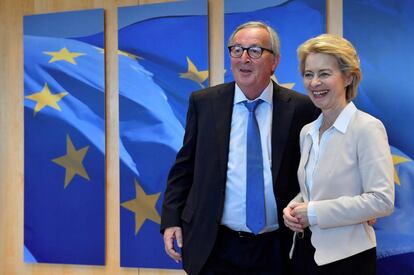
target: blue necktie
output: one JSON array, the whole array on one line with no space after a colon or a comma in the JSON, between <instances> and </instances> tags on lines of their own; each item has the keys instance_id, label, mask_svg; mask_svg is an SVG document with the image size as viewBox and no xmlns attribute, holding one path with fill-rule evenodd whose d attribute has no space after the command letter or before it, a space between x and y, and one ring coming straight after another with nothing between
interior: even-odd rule
<instances>
[{"instance_id":1,"label":"blue necktie","mask_svg":"<svg viewBox=\"0 0 414 275\"><path fill-rule=\"evenodd\" d=\"M263 162L261 142L259 129L255 114L256 107L263 101L260 99L251 103L246 101L244 103L249 112L247 131L247 141L246 156L247 160L246 167L246 222L247 226L254 234L258 234L265 224L265 212L264 189Z\"/></svg>"}]
</instances>

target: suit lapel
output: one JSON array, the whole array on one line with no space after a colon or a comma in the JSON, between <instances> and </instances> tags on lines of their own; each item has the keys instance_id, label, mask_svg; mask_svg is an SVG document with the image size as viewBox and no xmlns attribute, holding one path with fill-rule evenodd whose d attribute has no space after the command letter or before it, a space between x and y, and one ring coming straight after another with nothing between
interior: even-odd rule
<instances>
[{"instance_id":1,"label":"suit lapel","mask_svg":"<svg viewBox=\"0 0 414 275\"><path fill-rule=\"evenodd\" d=\"M274 88L273 91L273 109L272 132L272 172L273 182L275 183L278 175L282 159L283 154L285 149L289 134L292 120L295 109L293 105L290 101L290 96L286 93L284 93L280 87L275 83L273 83Z\"/></svg>"},{"instance_id":2,"label":"suit lapel","mask_svg":"<svg viewBox=\"0 0 414 275\"><path fill-rule=\"evenodd\" d=\"M235 85L233 81L233 83L221 87L216 93L211 102L212 106L213 114L212 113L216 126L216 137L218 146L217 151L219 155L219 165L221 174L224 175L227 173L227 167L229 148L229 141L230 137L231 123L233 107Z\"/></svg>"}]
</instances>

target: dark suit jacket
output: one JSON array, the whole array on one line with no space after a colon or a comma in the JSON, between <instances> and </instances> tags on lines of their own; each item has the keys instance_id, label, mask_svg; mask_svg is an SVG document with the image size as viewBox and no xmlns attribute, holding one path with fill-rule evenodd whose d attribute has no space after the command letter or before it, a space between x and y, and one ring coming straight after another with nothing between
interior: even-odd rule
<instances>
[{"instance_id":1,"label":"dark suit jacket","mask_svg":"<svg viewBox=\"0 0 414 275\"><path fill-rule=\"evenodd\" d=\"M182 226L184 239L182 253L184 270L190 274L197 274L205 263L214 245L221 220L224 204L229 146L229 141L235 86L233 82L212 87L193 93L190 98L183 146L178 153L176 160L169 174L162 210L161 223L161 233L166 227L177 226ZM317 117L318 111L306 96L292 91L273 83L272 162L271 168L281 234L283 256L288 262L288 252L292 239L292 233L283 225L282 210L299 191L296 173L300 157L299 146L299 134L302 127Z\"/></svg>"}]
</instances>

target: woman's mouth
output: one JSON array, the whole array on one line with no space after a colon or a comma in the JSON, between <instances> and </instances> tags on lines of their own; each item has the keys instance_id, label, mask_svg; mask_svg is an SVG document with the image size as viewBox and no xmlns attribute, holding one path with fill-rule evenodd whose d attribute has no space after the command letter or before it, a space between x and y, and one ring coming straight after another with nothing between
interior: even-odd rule
<instances>
[{"instance_id":1,"label":"woman's mouth","mask_svg":"<svg viewBox=\"0 0 414 275\"><path fill-rule=\"evenodd\" d=\"M328 92L328 90L323 90L319 91L312 91L313 96L316 98L321 98L325 96Z\"/></svg>"}]
</instances>

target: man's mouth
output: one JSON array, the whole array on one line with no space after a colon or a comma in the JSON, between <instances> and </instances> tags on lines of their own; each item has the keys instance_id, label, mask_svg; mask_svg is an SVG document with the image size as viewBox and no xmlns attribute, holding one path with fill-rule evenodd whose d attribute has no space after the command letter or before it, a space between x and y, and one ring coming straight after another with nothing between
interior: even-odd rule
<instances>
[{"instance_id":1,"label":"man's mouth","mask_svg":"<svg viewBox=\"0 0 414 275\"><path fill-rule=\"evenodd\" d=\"M245 73L250 73L253 71L250 69L245 69L241 68L240 71L240 72Z\"/></svg>"}]
</instances>

